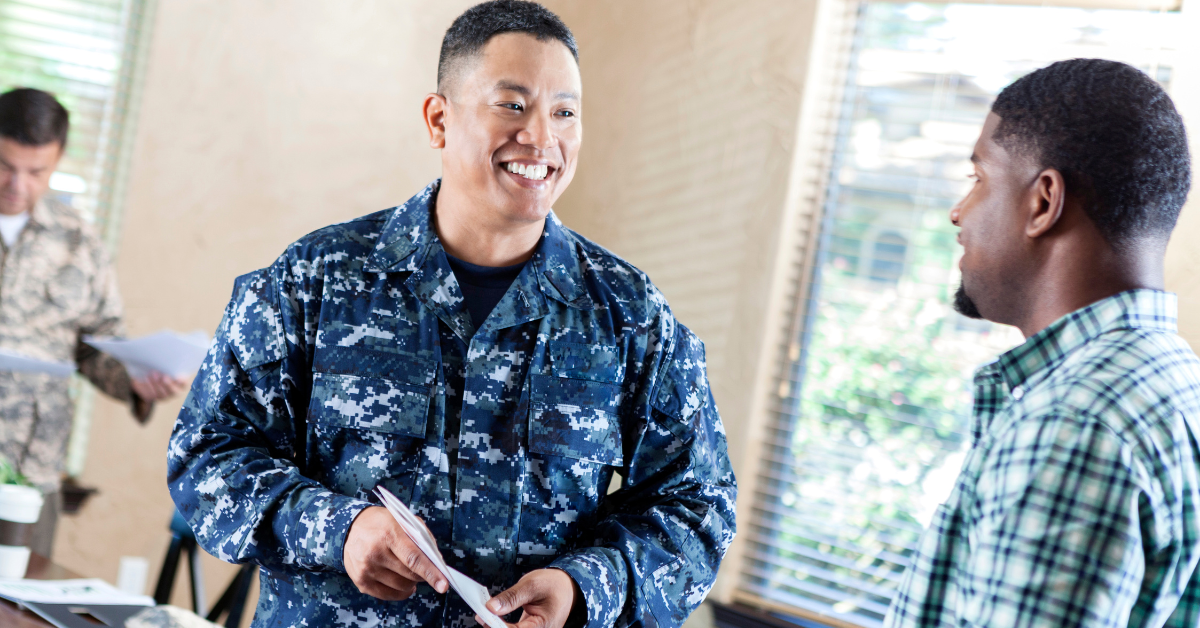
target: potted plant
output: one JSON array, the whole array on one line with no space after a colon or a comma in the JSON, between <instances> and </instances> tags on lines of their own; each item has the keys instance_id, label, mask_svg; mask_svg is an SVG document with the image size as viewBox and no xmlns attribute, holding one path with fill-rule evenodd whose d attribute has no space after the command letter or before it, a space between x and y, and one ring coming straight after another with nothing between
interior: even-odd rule
<instances>
[{"instance_id":1,"label":"potted plant","mask_svg":"<svg viewBox=\"0 0 1200 628\"><path fill-rule=\"evenodd\" d=\"M0 578L23 578L27 568L30 554L28 543L31 525L38 521L43 503L43 496L8 460L0 455Z\"/></svg>"}]
</instances>

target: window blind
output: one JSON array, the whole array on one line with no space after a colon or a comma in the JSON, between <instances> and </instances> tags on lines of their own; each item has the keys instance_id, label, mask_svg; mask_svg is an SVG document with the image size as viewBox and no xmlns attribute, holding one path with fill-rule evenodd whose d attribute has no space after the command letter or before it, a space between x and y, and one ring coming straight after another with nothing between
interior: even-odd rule
<instances>
[{"instance_id":1,"label":"window blind","mask_svg":"<svg viewBox=\"0 0 1200 628\"><path fill-rule=\"evenodd\" d=\"M0 0L0 89L6 91L14 87L32 87L53 93L71 113L71 127L66 152L51 182L52 194L81 211L113 245L115 232L105 228L118 221L114 193L128 133L130 98L146 3L142 0Z\"/></svg>"},{"instance_id":2,"label":"window blind","mask_svg":"<svg viewBox=\"0 0 1200 628\"><path fill-rule=\"evenodd\" d=\"M32 87L53 93L70 112L70 130L65 154L50 181L50 195L75 208L95 225L111 254L115 252L120 223L120 207L133 132L133 108L148 38L149 12L153 0L0 0L0 92L16 87ZM75 419L68 448L66 468L68 475L79 476L84 466L94 391L76 376L71 384L76 403Z\"/></svg>"},{"instance_id":3,"label":"window blind","mask_svg":"<svg viewBox=\"0 0 1200 628\"><path fill-rule=\"evenodd\" d=\"M756 490L753 518L746 527L739 597L838 624L879 627L923 529L952 488L967 448L972 370L1022 340L1016 330L964 318L949 307L958 284L956 230L948 221L948 211L967 189L971 150L995 95L1014 79L1056 60L1087 56L1130 62L1169 87L1183 31L1178 12L1006 5L869 2L860 3L831 151L817 249L798 309L803 314L793 331L776 392Z\"/></svg>"}]
</instances>

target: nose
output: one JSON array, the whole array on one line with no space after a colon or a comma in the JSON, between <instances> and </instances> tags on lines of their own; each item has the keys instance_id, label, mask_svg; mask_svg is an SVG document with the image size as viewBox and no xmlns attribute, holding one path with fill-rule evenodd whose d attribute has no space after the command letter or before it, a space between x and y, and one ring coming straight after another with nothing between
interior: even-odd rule
<instances>
[{"instance_id":1,"label":"nose","mask_svg":"<svg viewBox=\"0 0 1200 628\"><path fill-rule=\"evenodd\" d=\"M534 115L529 117L528 122L518 134L516 139L520 143L542 151L551 148L556 144L550 122L544 115Z\"/></svg>"},{"instance_id":2,"label":"nose","mask_svg":"<svg viewBox=\"0 0 1200 628\"><path fill-rule=\"evenodd\" d=\"M951 209L949 213L949 218L951 223L956 227L960 226L960 219L962 202L960 202L955 204Z\"/></svg>"}]
</instances>

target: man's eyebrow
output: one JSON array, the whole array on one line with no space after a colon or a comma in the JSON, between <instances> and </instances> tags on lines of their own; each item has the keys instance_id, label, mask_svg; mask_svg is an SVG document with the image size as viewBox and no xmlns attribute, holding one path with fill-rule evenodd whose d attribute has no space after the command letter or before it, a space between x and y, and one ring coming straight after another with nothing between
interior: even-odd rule
<instances>
[{"instance_id":1,"label":"man's eyebrow","mask_svg":"<svg viewBox=\"0 0 1200 628\"><path fill-rule=\"evenodd\" d=\"M533 92L523 85L511 81L501 80L494 86L494 91L512 91L525 96L530 96ZM578 92L568 91L560 92L554 95L557 100L570 100L579 101L580 99Z\"/></svg>"},{"instance_id":2,"label":"man's eyebrow","mask_svg":"<svg viewBox=\"0 0 1200 628\"><path fill-rule=\"evenodd\" d=\"M528 96L532 93L530 89L520 84L502 80L497 83L494 88L494 91L512 91L520 94L524 96Z\"/></svg>"}]
</instances>

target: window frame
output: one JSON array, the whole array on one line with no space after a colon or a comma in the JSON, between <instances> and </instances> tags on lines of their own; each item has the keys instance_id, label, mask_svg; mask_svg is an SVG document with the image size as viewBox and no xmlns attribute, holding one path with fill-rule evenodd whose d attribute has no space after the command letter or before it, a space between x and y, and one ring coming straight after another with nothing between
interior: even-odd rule
<instances>
[{"instance_id":1,"label":"window frame","mask_svg":"<svg viewBox=\"0 0 1200 628\"><path fill-rule=\"evenodd\" d=\"M826 192L834 165L835 139L841 116L833 113L842 107L853 37L862 8L869 2L893 2L905 5L912 0L818 0L817 17L813 25L814 37L799 115L797 150L793 158L786 213L793 225L785 225L782 248L789 252L781 258L787 285L777 287L769 302L776 311L770 321L777 322L763 345L769 353L769 369L759 370L769 381L755 402L748 421L749 441L743 452L749 463L744 465L745 472L739 477L739 531L724 561L711 599L726 604L734 603L791 616L837 628L865 628L859 624L768 599L742 588L743 571L747 560L748 528L755 523L761 476L766 472L765 453L771 444L770 433L774 426L774 400L790 382L789 369L806 348L805 332L810 328L809 309L816 276L820 239L826 231ZM953 4L982 4L1155 11L1179 11L1195 32L1200 32L1200 0L1055 0L1039 3L1017 0L951 0ZM1200 41L1191 43L1195 54L1180 56L1194 61L1176 67L1169 92L1188 123L1189 110L1200 116ZM1200 145L1200 117L1192 125L1193 146ZM848 29L837 19L849 13L855 16ZM1200 207L1200 194L1193 194L1188 204Z\"/></svg>"}]
</instances>

